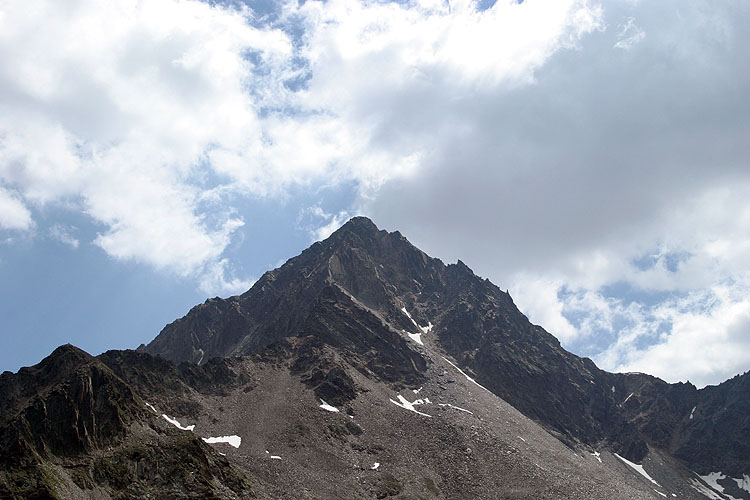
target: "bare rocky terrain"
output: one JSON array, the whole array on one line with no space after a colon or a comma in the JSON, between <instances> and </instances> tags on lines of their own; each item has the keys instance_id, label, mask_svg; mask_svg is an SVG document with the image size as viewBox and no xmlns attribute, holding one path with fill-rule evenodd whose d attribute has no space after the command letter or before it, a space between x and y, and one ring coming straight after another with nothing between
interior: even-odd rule
<instances>
[{"instance_id":1,"label":"bare rocky terrain","mask_svg":"<svg viewBox=\"0 0 750 500\"><path fill-rule=\"evenodd\" d=\"M688 384L670 384L643 374L611 374L564 350L556 339L519 312L508 293L475 275L462 261L448 266L413 247L402 235L378 230L370 220L356 217L327 239L265 275L245 294L227 299L211 298L168 326L150 343L134 351L110 351L94 358L72 346L62 346L36 366L0 375L0 498L118 498L461 499L631 499L635 498L750 499L750 373L701 391Z\"/></svg>"}]
</instances>

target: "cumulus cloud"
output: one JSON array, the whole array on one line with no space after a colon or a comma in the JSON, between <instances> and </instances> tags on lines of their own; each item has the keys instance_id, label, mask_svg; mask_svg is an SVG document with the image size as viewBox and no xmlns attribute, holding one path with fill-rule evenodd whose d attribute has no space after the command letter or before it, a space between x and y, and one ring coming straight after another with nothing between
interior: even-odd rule
<instances>
[{"instance_id":1,"label":"cumulus cloud","mask_svg":"<svg viewBox=\"0 0 750 500\"><path fill-rule=\"evenodd\" d=\"M610 368L658 367L681 338L716 342L717 352L744 345L750 353L749 338L732 334L745 326L738 292L750 283L749 270L750 116L747 25L750 9L742 3L682 2L595 4L583 0L499 2L484 10L471 0L394 2L333 0L281 3L264 17L248 9L190 0L157 0L139 3L88 0L69 5L51 1L3 3L0 19L0 229L30 231L36 210L62 208L87 214L99 229L93 242L116 259L134 260L192 279L207 293L236 293L251 282L236 275L226 251L251 216L238 208L241 198L287 199L292 187L312 190L349 183L357 191L355 204L308 211L301 227L317 239L331 232L349 214L364 212L386 227L401 230L426 251L451 261L460 258L510 291L532 319ZM676 374L708 382L745 362L711 358L714 368ZM683 319L693 319L707 334L690 333ZM718 305L702 309L698 296Z\"/></svg>"},{"instance_id":2,"label":"cumulus cloud","mask_svg":"<svg viewBox=\"0 0 750 500\"><path fill-rule=\"evenodd\" d=\"M32 222L31 213L21 200L10 192L0 186L0 228L15 230L27 230L32 227Z\"/></svg>"},{"instance_id":3,"label":"cumulus cloud","mask_svg":"<svg viewBox=\"0 0 750 500\"><path fill-rule=\"evenodd\" d=\"M472 1L397 3L332 1L283 4L275 18L258 18L252 10L194 1L159 0L143 3L82 1L73 6L47 0L28 7L17 2L4 4L0 18L0 200L9 207L2 219L3 228L28 229L33 222L27 204L36 208L62 206L83 212L102 228L93 242L114 258L140 261L182 276L199 276L201 272L223 270L223 253L245 218L230 207L235 196L284 197L289 185L331 185L354 181L363 194L374 193L383 183L412 174L421 164L429 143L399 139L397 130L408 122L391 128L396 108L427 92L410 106L414 109L431 110L436 98L459 99L481 87L516 86L532 82L534 70L560 47L574 47L581 35L599 27L600 11L573 0L551 4L499 2L481 13ZM441 89L448 81L461 91L443 95ZM435 121L436 117L411 114L411 119Z\"/></svg>"}]
</instances>

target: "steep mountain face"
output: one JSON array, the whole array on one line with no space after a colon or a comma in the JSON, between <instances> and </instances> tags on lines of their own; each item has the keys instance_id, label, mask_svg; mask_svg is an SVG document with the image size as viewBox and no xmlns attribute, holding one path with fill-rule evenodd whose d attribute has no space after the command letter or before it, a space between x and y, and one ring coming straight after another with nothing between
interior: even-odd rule
<instances>
[{"instance_id":1,"label":"steep mountain face","mask_svg":"<svg viewBox=\"0 0 750 500\"><path fill-rule=\"evenodd\" d=\"M178 432L155 416L139 399L130 386L117 376L103 363L73 346L67 345L57 349L37 366L22 369L16 374L4 372L0 380L0 498L28 499L89 498L165 498L177 496L184 498L247 498L251 493L250 484L244 476L197 437Z\"/></svg>"},{"instance_id":2,"label":"steep mountain face","mask_svg":"<svg viewBox=\"0 0 750 500\"><path fill-rule=\"evenodd\" d=\"M700 390L688 384L670 384L643 374L611 374L564 350L553 336L528 321L505 291L478 277L463 262L447 265L415 248L398 232L381 231L367 218L354 218L331 236L264 276L244 295L210 299L164 329L152 342L136 351L110 351L95 358L66 345L35 367L0 375L0 498L255 498L334 499L405 498L625 499L660 498L750 500L750 374Z\"/></svg>"},{"instance_id":3,"label":"steep mountain face","mask_svg":"<svg viewBox=\"0 0 750 500\"><path fill-rule=\"evenodd\" d=\"M611 374L613 383L622 399L621 407L624 415L652 444L685 461L691 469L703 475L719 471L731 477L742 477L747 473L750 454L750 372L737 376L716 386L708 386L698 391L693 385L681 383L669 384L657 378L643 374ZM747 493L737 494L737 498L750 498Z\"/></svg>"},{"instance_id":4,"label":"steep mountain face","mask_svg":"<svg viewBox=\"0 0 750 500\"><path fill-rule=\"evenodd\" d=\"M412 246L400 233L381 231L367 218L354 218L325 241L317 243L276 270L267 273L245 294L225 300L213 298L165 328L143 351L164 356L176 362L188 360L200 363L215 356L254 354L283 339L306 338L367 357L359 364L380 375L414 382L426 366L404 331L416 332L432 323L430 334L436 336L442 349L489 389L569 443L580 442L593 445L606 440L624 457L640 461L647 453L646 442L634 426L627 425L607 379L593 363L566 352L554 337L532 323L516 308L508 294L477 276L462 262L447 266ZM358 323L347 328L346 322ZM405 354L410 360L398 359Z\"/></svg>"}]
</instances>

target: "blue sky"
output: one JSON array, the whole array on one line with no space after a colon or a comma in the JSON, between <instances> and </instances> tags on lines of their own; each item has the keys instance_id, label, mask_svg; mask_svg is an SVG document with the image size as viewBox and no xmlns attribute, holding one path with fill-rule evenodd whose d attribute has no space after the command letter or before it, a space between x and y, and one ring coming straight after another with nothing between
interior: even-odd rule
<instances>
[{"instance_id":1,"label":"blue sky","mask_svg":"<svg viewBox=\"0 0 750 500\"><path fill-rule=\"evenodd\" d=\"M36 363L58 345L68 341L95 354L109 348L135 347L209 296L242 293L258 277L332 231L353 214L369 215L382 228L400 231L418 246L449 263L459 259L510 292L521 310L578 354L589 356L607 370L650 372L668 380L711 385L750 368L750 131L749 7L741 2L541 1L478 3L467 0L252 2L203 2L191 0L49 2L4 2L0 13L0 371Z\"/></svg>"}]
</instances>

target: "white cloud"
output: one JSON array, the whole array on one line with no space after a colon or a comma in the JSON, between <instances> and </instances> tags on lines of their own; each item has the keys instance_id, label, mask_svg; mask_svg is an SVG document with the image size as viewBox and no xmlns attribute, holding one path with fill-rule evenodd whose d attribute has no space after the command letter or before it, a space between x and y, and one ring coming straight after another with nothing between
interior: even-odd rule
<instances>
[{"instance_id":1,"label":"white cloud","mask_svg":"<svg viewBox=\"0 0 750 500\"><path fill-rule=\"evenodd\" d=\"M45 0L30 6L17 2L4 3L0 24L0 185L19 194L2 200L16 209L3 218L3 225L28 229L32 223L23 203L79 209L103 226L94 243L116 258L143 262L184 276L197 275L222 261L225 249L244 218L225 205L235 196L283 196L290 185L332 185L353 180L363 193L373 195L384 182L412 175L423 163L429 143L390 136L394 110L422 89L460 99L479 88L522 85L532 81L534 72L558 48L573 46L582 34L600 28L600 11L573 0L548 4L501 2L480 13L473 2L403 4L348 1L287 3L272 27L253 17L253 12L193 1L162 0L140 3L89 0L70 5ZM287 81L308 78L300 90L292 91ZM304 31L297 46L290 34L301 27ZM327 222L333 228L341 214Z\"/></svg>"},{"instance_id":2,"label":"white cloud","mask_svg":"<svg viewBox=\"0 0 750 500\"><path fill-rule=\"evenodd\" d=\"M65 226L61 224L55 224L50 228L49 233L50 237L64 244L69 246L74 249L78 248L80 243L78 239L73 236L73 232L77 229L75 227L71 227Z\"/></svg>"},{"instance_id":3,"label":"white cloud","mask_svg":"<svg viewBox=\"0 0 750 500\"><path fill-rule=\"evenodd\" d=\"M734 286L716 286L705 292L696 292L680 298L663 302L656 307L634 327L598 357L597 361L607 368L619 371L638 371L653 374L671 382L690 380L699 387L720 382L736 374L747 371L750 361L750 303L746 289L741 293ZM638 346L638 336L657 330L659 324L669 324L668 330L660 334L655 342Z\"/></svg>"},{"instance_id":4,"label":"white cloud","mask_svg":"<svg viewBox=\"0 0 750 500\"><path fill-rule=\"evenodd\" d=\"M564 343L571 342L582 333L573 326L563 314L563 303L558 296L562 283L550 281L543 279L535 279L528 275L522 275L517 278L514 285L510 288L510 292L516 303L522 304L523 312L537 323L553 334Z\"/></svg>"},{"instance_id":5,"label":"white cloud","mask_svg":"<svg viewBox=\"0 0 750 500\"><path fill-rule=\"evenodd\" d=\"M509 286L521 309L535 321L559 336L567 347L595 357L609 369L650 365L654 374L669 375L652 362L657 354L677 348L686 331L680 314L665 314L678 299L727 286L736 293L750 286L749 255L750 144L746 139L750 126L750 79L746 69L748 38L743 26L750 18L748 7L699 1L686 6L672 1L656 4L634 3L606 4L594 31L575 42L573 50L558 50L532 71L531 85L477 86L471 95L451 101L459 85L421 88L412 94L419 105L412 109L405 98L387 123L402 143L426 144L420 166L410 176L384 184L376 197L361 199L357 208L387 227L397 227L427 252L453 262L458 257L502 287ZM707 335L695 337L693 353L714 371L685 363L678 376L702 383L717 383L727 374L748 369L747 360L726 362L697 348L701 341L718 353L738 349L719 314L700 312Z\"/></svg>"},{"instance_id":6,"label":"white cloud","mask_svg":"<svg viewBox=\"0 0 750 500\"><path fill-rule=\"evenodd\" d=\"M41 0L32 4L5 2L0 13L0 228L28 230L35 226L30 208L79 210L101 227L94 242L114 258L132 260L195 279L203 290L237 294L250 283L237 277L225 250L252 214L238 212L240 198L289 197L290 187L312 190L351 182L359 194L356 204L308 214L315 237L324 237L350 213L367 213L383 225L401 230L427 251L449 261L460 258L500 285L510 284L522 309L569 344L592 343L604 331L613 343L600 359L611 367L655 366L680 339L701 340L684 320L691 319L711 333L718 352L736 347L734 331L743 325L740 298L722 299L706 311L682 308L675 301L727 288L733 297L750 284L750 194L748 126L747 6L707 2L611 3L604 7L580 0L500 2L481 12L471 0L395 2L333 0L283 3L277 17L254 18L252 12L189 0L157 0L139 3L84 0L73 5ZM702 368L683 374L704 381L736 368L741 360L712 371ZM635 297L611 292L621 285Z\"/></svg>"},{"instance_id":7,"label":"white cloud","mask_svg":"<svg viewBox=\"0 0 750 500\"><path fill-rule=\"evenodd\" d=\"M234 295L242 293L248 290L254 284L255 280L244 280L236 278L227 278L227 276L233 276L235 273L231 269L231 265L227 259L223 259L217 262L211 262L204 271L201 276L199 287L201 291L209 295Z\"/></svg>"},{"instance_id":8,"label":"white cloud","mask_svg":"<svg viewBox=\"0 0 750 500\"><path fill-rule=\"evenodd\" d=\"M30 7L18 2L4 3L0 40L0 183L17 189L23 199L38 205L73 205L106 227L94 242L115 258L138 260L182 275L195 275L211 263L217 263L232 234L243 222L228 209L202 202L205 193L215 187L205 183L205 156L217 148L250 150L263 139L257 106L275 92L286 72L281 70L291 55L289 39L280 31L251 28L246 17L248 13L191 1L160 0L142 3L110 2L80 2L73 6L41 1ZM255 100L246 92L250 85L264 91ZM259 56L252 65L243 55L249 49ZM249 162L247 169L260 168Z\"/></svg>"},{"instance_id":9,"label":"white cloud","mask_svg":"<svg viewBox=\"0 0 750 500\"><path fill-rule=\"evenodd\" d=\"M19 198L0 186L0 228L4 229L21 230L27 230L31 228L33 224L31 214L28 209Z\"/></svg>"},{"instance_id":10,"label":"white cloud","mask_svg":"<svg viewBox=\"0 0 750 500\"><path fill-rule=\"evenodd\" d=\"M313 241L320 241L328 237L345 223L349 219L354 215L346 211L342 211L333 214L325 212L318 204L301 212L298 218L298 225L302 226L303 220L307 220L312 219L312 222L307 222L304 226L310 234Z\"/></svg>"},{"instance_id":11,"label":"white cloud","mask_svg":"<svg viewBox=\"0 0 750 500\"><path fill-rule=\"evenodd\" d=\"M621 25L618 35L618 40L613 47L628 50L632 48L645 38L646 33L637 26L633 17L629 17L624 25Z\"/></svg>"}]
</instances>

